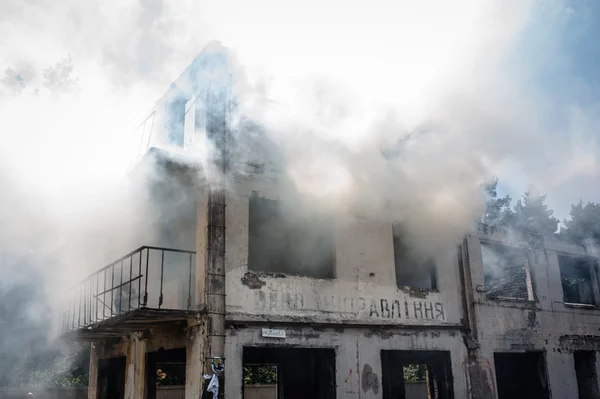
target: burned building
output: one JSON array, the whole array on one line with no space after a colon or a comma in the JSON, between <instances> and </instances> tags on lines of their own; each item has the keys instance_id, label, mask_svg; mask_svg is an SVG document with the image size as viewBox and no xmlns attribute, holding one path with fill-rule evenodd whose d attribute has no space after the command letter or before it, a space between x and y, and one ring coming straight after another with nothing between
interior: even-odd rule
<instances>
[{"instance_id":1,"label":"burned building","mask_svg":"<svg viewBox=\"0 0 600 399\"><path fill-rule=\"evenodd\" d=\"M462 248L462 256L465 272L466 289L464 294L468 328L467 332L469 351L468 369L473 397L594 398L600 395L598 388L598 345L600 322L600 304L597 300L598 290L598 259L588 254L584 248L564 243L552 238L499 230L482 226L477 233L465 238Z\"/></svg>"},{"instance_id":2,"label":"burned building","mask_svg":"<svg viewBox=\"0 0 600 399\"><path fill-rule=\"evenodd\" d=\"M600 321L597 260L581 249L547 238L505 233L484 228L464 238L453 257L444 260L413 251L396 221L380 222L358 215L344 216L306 205L290 184L283 162L259 127L238 117L235 127L231 121L235 102L230 88L231 78L228 51L215 43L206 48L173 84L145 123L145 151L131 178L148 186L153 210L147 229L154 231L153 240L99 270L74 287L64 322L65 338L92 342L88 398L159 398L159 386L172 386L171 397L200 398L217 382L221 398L501 398L516 397L553 398L598 398L597 357ZM211 149L205 157L189 156L199 142Z\"/></svg>"}]
</instances>

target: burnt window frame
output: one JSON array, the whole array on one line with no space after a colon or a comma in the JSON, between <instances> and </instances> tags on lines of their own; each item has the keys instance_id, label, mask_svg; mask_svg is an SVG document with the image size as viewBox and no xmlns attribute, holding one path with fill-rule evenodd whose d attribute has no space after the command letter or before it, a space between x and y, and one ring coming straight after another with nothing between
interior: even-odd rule
<instances>
[{"instance_id":1,"label":"burnt window frame","mask_svg":"<svg viewBox=\"0 0 600 399\"><path fill-rule=\"evenodd\" d=\"M531 253L531 248L527 246L512 245L506 242L479 238L479 251L482 269L483 291L486 300L495 301L502 301L526 303L538 303L537 291L535 281L535 272L532 266ZM483 255L483 251L482 247L485 245L508 248L514 250L522 252L526 260L524 268L526 279L527 298L496 296L490 296L488 294L485 282L485 273L486 269ZM529 279L529 285L527 282Z\"/></svg>"},{"instance_id":2,"label":"burnt window frame","mask_svg":"<svg viewBox=\"0 0 600 399\"><path fill-rule=\"evenodd\" d=\"M401 228L402 224L398 222L393 222L391 225L393 257L394 274L396 287L400 289L407 287L411 289L418 290L425 292L439 292L439 287L438 266L436 261L431 257L427 258L421 265L431 264L426 267L430 268L429 272L432 288L426 288L407 285L400 285L398 281L398 268L397 263L398 255L399 239L396 233L396 228Z\"/></svg>"},{"instance_id":3,"label":"burnt window frame","mask_svg":"<svg viewBox=\"0 0 600 399\"><path fill-rule=\"evenodd\" d=\"M331 250L331 266L325 275L318 275L307 273L302 273L294 271L283 271L258 269L254 268L251 261L252 255L251 247L253 238L255 235L251 233L252 209L252 201L260 200L272 202L277 206L285 205L281 200L269 198L264 196L260 196L258 192L253 190L248 198L248 239L247 244L248 242L247 271L255 273L261 276L283 275L307 278L311 278L321 280L332 280L337 278L337 238L335 228L332 226L331 235L331 242L332 246ZM331 221L334 222L333 216Z\"/></svg>"},{"instance_id":4,"label":"burnt window frame","mask_svg":"<svg viewBox=\"0 0 600 399\"><path fill-rule=\"evenodd\" d=\"M556 252L560 283L562 294L562 301L565 306L583 308L600 308L600 261L598 258L585 254L576 254L558 251ZM592 304L580 302L571 302L566 300L566 295L563 283L563 273L560 261L561 257L565 258L582 259L586 260L589 265L588 270L590 274L590 282L591 294L593 299Z\"/></svg>"}]
</instances>

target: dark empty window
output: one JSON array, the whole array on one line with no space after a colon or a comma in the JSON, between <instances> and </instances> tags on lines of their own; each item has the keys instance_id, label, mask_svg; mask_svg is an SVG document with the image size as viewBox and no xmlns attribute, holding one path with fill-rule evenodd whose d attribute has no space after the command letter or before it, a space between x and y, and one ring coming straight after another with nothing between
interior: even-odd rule
<instances>
[{"instance_id":1,"label":"dark empty window","mask_svg":"<svg viewBox=\"0 0 600 399\"><path fill-rule=\"evenodd\" d=\"M326 278L334 278L335 248L333 226L331 218L287 207L279 201L265 199L254 195L250 198L249 215L249 249L248 268L253 271L279 273Z\"/></svg>"},{"instance_id":2,"label":"dark empty window","mask_svg":"<svg viewBox=\"0 0 600 399\"><path fill-rule=\"evenodd\" d=\"M484 274L484 281L486 296L491 299L498 298L533 300L533 292L529 267L525 250L498 244L482 243L481 246Z\"/></svg>"},{"instance_id":3,"label":"dark empty window","mask_svg":"<svg viewBox=\"0 0 600 399\"><path fill-rule=\"evenodd\" d=\"M405 236L400 225L394 223L393 228L394 260L395 260L396 282L398 287L407 287L433 290L437 289L436 270L436 266L434 260L430 257L421 256L408 245L406 241Z\"/></svg>"},{"instance_id":4,"label":"dark empty window","mask_svg":"<svg viewBox=\"0 0 600 399\"><path fill-rule=\"evenodd\" d=\"M559 255L558 257L560 270L564 301L568 303L595 305L595 299L593 289L593 272L596 265L595 260L590 258Z\"/></svg>"}]
</instances>

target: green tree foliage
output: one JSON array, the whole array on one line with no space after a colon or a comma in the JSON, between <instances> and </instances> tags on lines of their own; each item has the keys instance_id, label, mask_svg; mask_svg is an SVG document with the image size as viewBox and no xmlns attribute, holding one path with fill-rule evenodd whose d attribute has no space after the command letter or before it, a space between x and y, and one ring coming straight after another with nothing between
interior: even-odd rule
<instances>
[{"instance_id":1,"label":"green tree foliage","mask_svg":"<svg viewBox=\"0 0 600 399\"><path fill-rule=\"evenodd\" d=\"M277 366L273 365L267 366L244 366L244 384L251 385L269 385L277 383Z\"/></svg>"},{"instance_id":2,"label":"green tree foliage","mask_svg":"<svg viewBox=\"0 0 600 399\"><path fill-rule=\"evenodd\" d=\"M487 195L487 200L485 212L482 218L482 222L489 225L501 227L509 227L517 230L530 232L547 236L555 234L558 228L559 220L553 216L553 210L549 209L546 203L546 194L542 194L535 186L531 185L528 189L511 209L511 197L508 195L499 198L497 194L497 188L498 180L495 176L484 188Z\"/></svg>"},{"instance_id":3,"label":"green tree foliage","mask_svg":"<svg viewBox=\"0 0 600 399\"><path fill-rule=\"evenodd\" d=\"M549 209L546 203L546 194L541 194L535 186L530 185L528 189L523 195L522 199L518 200L514 207L514 214L509 224L514 228L518 230L539 234L546 236L554 235L558 228L559 220L553 216L553 210Z\"/></svg>"},{"instance_id":4,"label":"green tree foliage","mask_svg":"<svg viewBox=\"0 0 600 399\"><path fill-rule=\"evenodd\" d=\"M79 344L66 346L54 343L57 347L48 347L40 350L24 352L21 357L13 358L15 362L11 364L10 371L6 377L3 385L13 387L72 387L87 386L88 382L89 352L89 345Z\"/></svg>"},{"instance_id":5,"label":"green tree foliage","mask_svg":"<svg viewBox=\"0 0 600 399\"><path fill-rule=\"evenodd\" d=\"M588 202L585 206L582 201L575 205L571 205L570 215L570 219L563 221L564 225L560 233L560 237L568 241L581 245L592 244L596 246L600 246L600 203L596 203Z\"/></svg>"},{"instance_id":6,"label":"green tree foliage","mask_svg":"<svg viewBox=\"0 0 600 399\"><path fill-rule=\"evenodd\" d=\"M481 221L485 224L495 226L504 226L510 223L514 215L513 211L510 207L512 199L509 195L498 198L497 191L498 177L493 177L491 181L484 186L487 197L486 208Z\"/></svg>"},{"instance_id":7,"label":"green tree foliage","mask_svg":"<svg viewBox=\"0 0 600 399\"><path fill-rule=\"evenodd\" d=\"M403 366L403 372L404 380L413 382L422 381L426 381L426 366L422 364L411 364Z\"/></svg>"}]
</instances>

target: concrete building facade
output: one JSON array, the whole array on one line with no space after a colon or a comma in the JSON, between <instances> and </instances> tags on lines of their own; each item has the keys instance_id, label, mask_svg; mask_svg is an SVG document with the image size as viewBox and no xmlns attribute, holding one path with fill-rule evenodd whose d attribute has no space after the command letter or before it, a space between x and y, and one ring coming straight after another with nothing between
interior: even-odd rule
<instances>
[{"instance_id":1,"label":"concrete building facade","mask_svg":"<svg viewBox=\"0 0 600 399\"><path fill-rule=\"evenodd\" d=\"M598 282L598 259L581 247L570 245L552 238L505 232L482 226L477 233L466 237L463 247L463 254L466 259L468 284L465 296L469 308L472 327L469 331L471 377L473 394L485 397L486 391L495 392L499 398L519 396L553 398L591 398L600 396L598 389L598 336L600 329L600 316ZM510 260L498 263L496 256ZM490 382L486 386L478 383L486 379Z\"/></svg>"},{"instance_id":2,"label":"concrete building facade","mask_svg":"<svg viewBox=\"0 0 600 399\"><path fill-rule=\"evenodd\" d=\"M358 214L332 215L297 202L279 160L269 155L272 143L254 142L262 137L250 122L234 132L230 120L235 103L228 85L231 78L226 50L214 44L205 49L160 101L150 119L152 127L144 139L148 147L161 146L167 150L152 150L142 159L139 177L167 200L159 200L158 215L186 209L179 218L160 218L165 244L141 247L83 281L67 311L65 338L92 341L88 398L156 398L156 384L185 385L185 398L213 397L207 388L216 376L221 397L234 398L256 397L257 385L269 386L268 398L440 398L507 398L511 396L537 398L598 398L598 355L600 340L600 293L598 285L598 261L583 249L550 239L485 228L466 236L451 256L437 259L412 256L395 221L374 219ZM184 150L200 140L215 150L200 164Z\"/></svg>"}]
</instances>

